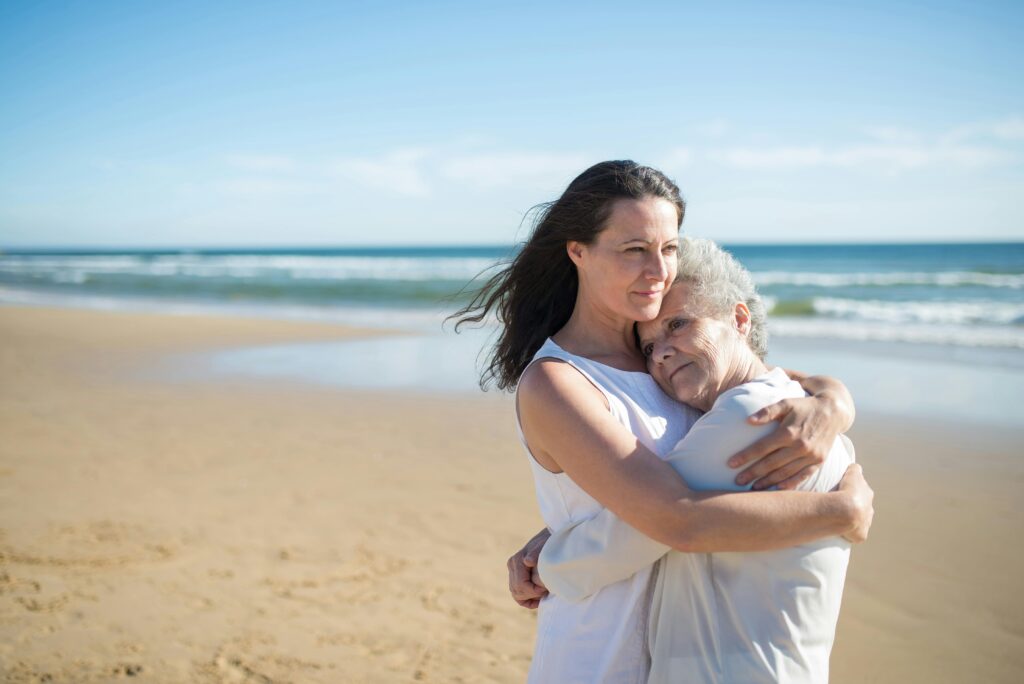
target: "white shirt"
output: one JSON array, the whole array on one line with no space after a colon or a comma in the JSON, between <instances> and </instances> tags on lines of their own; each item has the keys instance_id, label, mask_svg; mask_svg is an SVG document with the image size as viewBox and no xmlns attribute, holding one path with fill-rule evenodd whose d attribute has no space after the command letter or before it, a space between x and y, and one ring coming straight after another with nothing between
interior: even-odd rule
<instances>
[{"instance_id":1,"label":"white shirt","mask_svg":"<svg viewBox=\"0 0 1024 684\"><path fill-rule=\"evenodd\" d=\"M538 612L536 645L528 681L534 684L590 684L601 682L620 684L641 684L647 681L649 670L647 642L648 608L650 604L652 562L604 583L572 601L552 594L542 600ZM669 451L695 422L700 414L666 396L647 373L619 370L567 352L549 339L533 359L554 358L569 363L600 391L608 403L610 413L645 446L660 455ZM539 508L544 522L553 533L593 517L603 507L563 473L552 473L541 466L530 454L520 429L520 436L527 451L534 477Z\"/></svg>"},{"instance_id":2,"label":"white shirt","mask_svg":"<svg viewBox=\"0 0 1024 684\"><path fill-rule=\"evenodd\" d=\"M551 592L567 600L580 600L608 582L618 581L660 559L650 614L649 646L652 662L649 682L740 682L744 683L777 682L820 684L828 680L828 666L849 555L849 543L837 537L771 552L694 554L676 552L633 529L604 508L592 518L552 534L540 557L540 576ZM782 399L806 395L780 368L723 393L666 458L693 489L743 490L734 483L735 471L726 465L727 458L773 430L775 425L753 426L745 421L753 412ZM852 459L852 444L844 438L838 438L820 471L798 489L823 492L835 488Z\"/></svg>"}]
</instances>

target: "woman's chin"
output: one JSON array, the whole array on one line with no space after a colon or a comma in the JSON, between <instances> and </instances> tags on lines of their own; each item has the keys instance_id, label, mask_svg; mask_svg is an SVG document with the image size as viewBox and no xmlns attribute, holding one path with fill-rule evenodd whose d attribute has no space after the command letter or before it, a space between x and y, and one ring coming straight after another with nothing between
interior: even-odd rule
<instances>
[{"instance_id":1,"label":"woman's chin","mask_svg":"<svg viewBox=\"0 0 1024 684\"><path fill-rule=\"evenodd\" d=\"M633 320L639 322L648 322L654 320L659 314L661 306L661 299L646 303L633 307L634 310L632 316Z\"/></svg>"},{"instance_id":2,"label":"woman's chin","mask_svg":"<svg viewBox=\"0 0 1024 684\"><path fill-rule=\"evenodd\" d=\"M700 388L694 387L693 384L680 382L679 378L675 378L670 381L671 387L671 391L667 393L678 401L702 410L707 409L701 408L704 404L701 394Z\"/></svg>"}]
</instances>

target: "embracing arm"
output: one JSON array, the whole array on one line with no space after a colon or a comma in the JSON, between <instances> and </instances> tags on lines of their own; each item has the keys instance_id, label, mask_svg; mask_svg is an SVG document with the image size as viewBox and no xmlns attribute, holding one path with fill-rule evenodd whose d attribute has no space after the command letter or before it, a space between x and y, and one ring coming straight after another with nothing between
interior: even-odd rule
<instances>
[{"instance_id":1,"label":"embracing arm","mask_svg":"<svg viewBox=\"0 0 1024 684\"><path fill-rule=\"evenodd\" d=\"M612 583L627 578L655 561L670 548L648 538L604 508L598 514L571 527L557 531L545 544L539 558L540 575L549 590L568 600L577 601ZM737 490L731 473L725 464L727 458L736 451L764 435L771 426L755 426L745 421L749 414L764 405L765 396L749 395L724 398L697 422L687 435L665 460L690 484L701 489ZM681 550L702 551L741 550L724 548L712 535L686 546ZM830 462L833 473L853 460L841 447ZM848 474L841 487L849 493L859 486L860 474L858 470ZM830 482L820 479L815 484L816 491L826 491L836 484L838 477L834 474ZM778 514L767 508L763 514L768 521ZM818 529L808 528L809 542ZM743 550L751 549L753 542L743 544ZM775 548L770 542L765 548Z\"/></svg>"},{"instance_id":2,"label":"embracing arm","mask_svg":"<svg viewBox=\"0 0 1024 684\"><path fill-rule=\"evenodd\" d=\"M790 378L799 382L805 391L813 397L825 400L827 405L832 411L835 416L833 421L842 433L852 428L856 415L855 407L852 396L844 384L837 379L827 376L810 376L799 371L786 369L786 373Z\"/></svg>"},{"instance_id":3,"label":"embracing arm","mask_svg":"<svg viewBox=\"0 0 1024 684\"><path fill-rule=\"evenodd\" d=\"M599 393L574 369L563 363L544 362L533 365L519 387L519 412L524 431L534 455L558 465L573 481L626 523L668 547L688 551L751 551L781 548L832 535L843 535L863 524L871 503L846 490L825 494L805 492L740 493L698 492L691 490L673 469L644 446L610 415Z\"/></svg>"},{"instance_id":4,"label":"embracing arm","mask_svg":"<svg viewBox=\"0 0 1024 684\"><path fill-rule=\"evenodd\" d=\"M735 482L740 486L753 482L753 489L760 490L775 486L781 489L793 489L816 472L827 456L836 437L851 427L855 417L855 409L852 397L843 383L828 376L809 376L798 371L786 370L787 375L800 383L811 396L803 398L789 398L767 406L750 416L749 420L754 426L779 421L777 429L735 454L729 461L730 467L737 468L749 465L737 475Z\"/></svg>"},{"instance_id":5,"label":"embracing arm","mask_svg":"<svg viewBox=\"0 0 1024 684\"><path fill-rule=\"evenodd\" d=\"M535 538L535 546L526 548L510 560L510 567L525 554L529 561L526 567L538 569L536 573L528 573L530 600L537 601L550 591L570 601L580 601L604 587L627 578L651 565L672 548L651 539L626 523L605 508L596 515L552 535ZM851 542L865 541L872 517L871 502L873 494L864 479L859 465L854 464L849 467L838 489L860 498L866 508L866 516L862 524L843 535ZM525 608L537 605L516 598ZM521 589L510 581L514 597ZM767 516L777 515L771 511L764 511Z\"/></svg>"}]
</instances>

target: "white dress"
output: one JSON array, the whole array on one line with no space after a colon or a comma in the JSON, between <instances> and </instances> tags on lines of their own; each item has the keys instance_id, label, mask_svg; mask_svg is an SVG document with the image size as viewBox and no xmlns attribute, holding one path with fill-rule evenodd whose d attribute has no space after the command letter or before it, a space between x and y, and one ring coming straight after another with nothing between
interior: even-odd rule
<instances>
[{"instance_id":1,"label":"white dress","mask_svg":"<svg viewBox=\"0 0 1024 684\"><path fill-rule=\"evenodd\" d=\"M608 583L581 600L573 602L552 594L542 600L538 612L537 639L528 681L532 684L592 684L601 682L629 684L647 682L649 659L646 645L652 569L650 562L647 567L624 579ZM570 363L607 398L611 414L645 446L662 456L674 446L696 420L700 413L668 398L647 373L622 371L567 352L549 338L533 359L555 358ZM552 473L539 465L529 452L517 417L516 423L533 471L539 508L545 524L554 533L597 515L604 508L563 473Z\"/></svg>"},{"instance_id":2,"label":"white dress","mask_svg":"<svg viewBox=\"0 0 1024 684\"><path fill-rule=\"evenodd\" d=\"M590 519L550 537L540 557L540 576L551 592L569 600L581 600L607 583L615 583L639 570L646 578L649 564L662 557L653 592L650 619L651 682L685 682L689 684L756 683L823 684L828 680L829 662L849 556L849 544L837 536L781 550L753 553L679 553L643 535L604 509ZM781 399L804 396L802 388L778 368L722 394L666 459L694 489L738 490L734 471L725 465L728 457L774 429L774 425L753 426L745 421L754 412ZM801 490L824 492L834 488L853 459L851 443L839 437L818 473L800 486Z\"/></svg>"}]
</instances>

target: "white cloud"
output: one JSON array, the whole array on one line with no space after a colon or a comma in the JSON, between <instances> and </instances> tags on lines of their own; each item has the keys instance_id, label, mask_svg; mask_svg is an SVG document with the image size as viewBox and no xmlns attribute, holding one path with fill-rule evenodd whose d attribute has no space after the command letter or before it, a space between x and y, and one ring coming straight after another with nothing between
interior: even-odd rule
<instances>
[{"instance_id":1,"label":"white cloud","mask_svg":"<svg viewBox=\"0 0 1024 684\"><path fill-rule=\"evenodd\" d=\"M687 167L693 161L694 155L693 150L687 147L679 147L671 150L665 155L660 158L657 163L657 167L667 171L671 171L681 169Z\"/></svg>"},{"instance_id":2,"label":"white cloud","mask_svg":"<svg viewBox=\"0 0 1024 684\"><path fill-rule=\"evenodd\" d=\"M906 169L937 165L949 165L965 168L975 168L1008 161L1012 157L1005 151L997 148L960 144L956 145L940 144L936 145L864 145L838 149L824 156L824 164L839 166L880 165L891 169Z\"/></svg>"},{"instance_id":3,"label":"white cloud","mask_svg":"<svg viewBox=\"0 0 1024 684\"><path fill-rule=\"evenodd\" d=\"M409 147L383 151L377 155L336 159L326 165L302 164L296 160L275 157L237 156L230 158L230 164L253 173L290 170L306 168L301 178L293 175L287 178L259 175L222 180L214 185L221 191L233 194L299 194L326 190L328 185L342 179L361 188L382 191L387 194L421 198L432 196L438 188L431 181L439 179L446 184L457 183L483 189L521 188L525 185L551 187L562 187L593 160L582 154L567 154L499 151L466 153L464 143L444 148Z\"/></svg>"},{"instance_id":4,"label":"white cloud","mask_svg":"<svg viewBox=\"0 0 1024 684\"><path fill-rule=\"evenodd\" d=\"M772 169L828 167L839 168L874 167L887 172L942 165L966 169L972 169L1014 161L1017 155L1003 148L985 145L941 142L936 144L904 144L882 143L851 145L828 148L819 146L747 147L733 147L708 151L707 158L726 166L743 169Z\"/></svg>"},{"instance_id":5,"label":"white cloud","mask_svg":"<svg viewBox=\"0 0 1024 684\"><path fill-rule=\"evenodd\" d=\"M312 181L260 177L254 178L249 177L222 180L215 183L213 187L225 194L247 196L290 196L314 194L324 189L322 184Z\"/></svg>"},{"instance_id":6,"label":"white cloud","mask_svg":"<svg viewBox=\"0 0 1024 684\"><path fill-rule=\"evenodd\" d=\"M790 147L733 147L709 152L707 157L718 163L740 169L772 169L789 168L881 166L887 170L915 168L940 163L950 163L963 166L979 166L999 161L1006 156L1000 150L971 146L948 146L931 148L923 146L873 144L848 146L831 149L816 146Z\"/></svg>"},{"instance_id":7,"label":"white cloud","mask_svg":"<svg viewBox=\"0 0 1024 684\"><path fill-rule=\"evenodd\" d=\"M917 144L921 142L922 136L919 132L906 128L895 126L871 126L864 129L865 134L874 139L885 143L902 144Z\"/></svg>"},{"instance_id":8,"label":"white cloud","mask_svg":"<svg viewBox=\"0 0 1024 684\"><path fill-rule=\"evenodd\" d=\"M579 152L550 152L502 149L494 142L478 138L429 147L407 146L356 157L339 158L325 165L306 159L272 155L238 154L226 157L227 163L248 173L214 182L214 187L222 193L243 196L290 196L338 192L338 181L344 181L356 202L361 192L371 190L395 197L426 198L443 196L444 188L467 187L488 191L513 191L523 196L556 192L593 161L593 155ZM932 168L967 171L1020 161L1020 150L1011 140L1024 140L1024 117L1010 117L1003 120L966 124L936 136L903 127L882 125L864 128L862 140L839 144L726 145L724 138L706 145L671 147L653 161L671 175L684 174L701 162L754 172L781 170L856 169L889 174ZM736 132L724 120L712 120L695 127L708 136L722 136Z\"/></svg>"},{"instance_id":9,"label":"white cloud","mask_svg":"<svg viewBox=\"0 0 1024 684\"><path fill-rule=\"evenodd\" d=\"M968 238L1018 240L1021 212L1012 188L997 188L982 183L970 192L947 192L939 205L935 202L934 191L920 188L886 197L860 192L850 196L821 199L805 194L789 197L774 194L748 194L739 188L736 195L695 204L688 208L687 231L727 242L767 242L786 241L803 242L890 241L897 239L932 241L957 240Z\"/></svg>"},{"instance_id":10,"label":"white cloud","mask_svg":"<svg viewBox=\"0 0 1024 684\"><path fill-rule=\"evenodd\" d=\"M773 148L731 147L722 149L708 151L707 156L711 160L724 165L743 169L816 166L824 163L826 156L825 152L817 147L777 147Z\"/></svg>"},{"instance_id":11,"label":"white cloud","mask_svg":"<svg viewBox=\"0 0 1024 684\"><path fill-rule=\"evenodd\" d=\"M337 175L365 186L413 197L425 197L430 195L430 188L421 169L421 162L429 155L429 150L422 148L401 148L375 158L353 158L337 160L331 166L331 171Z\"/></svg>"},{"instance_id":12,"label":"white cloud","mask_svg":"<svg viewBox=\"0 0 1024 684\"><path fill-rule=\"evenodd\" d=\"M172 173L176 171L176 167L157 158L148 158L144 157L134 158L120 158L104 156L91 159L89 163L93 169L117 174L145 174Z\"/></svg>"},{"instance_id":13,"label":"white cloud","mask_svg":"<svg viewBox=\"0 0 1024 684\"><path fill-rule=\"evenodd\" d=\"M978 122L961 125L947 132L941 139L946 142L953 143L970 140L985 139L1007 142L1020 141L1024 140L1024 118L1017 116L995 121Z\"/></svg>"},{"instance_id":14,"label":"white cloud","mask_svg":"<svg viewBox=\"0 0 1024 684\"><path fill-rule=\"evenodd\" d=\"M526 180L549 184L553 182L565 184L593 161L581 154L572 154L501 152L494 153L467 155L443 160L439 166L439 174L448 179L489 189L519 184Z\"/></svg>"},{"instance_id":15,"label":"white cloud","mask_svg":"<svg viewBox=\"0 0 1024 684\"><path fill-rule=\"evenodd\" d=\"M1001 139L1017 141L1024 140L1024 117L1015 117L995 123L992 127L992 131L994 136Z\"/></svg>"},{"instance_id":16,"label":"white cloud","mask_svg":"<svg viewBox=\"0 0 1024 684\"><path fill-rule=\"evenodd\" d=\"M994 122L979 122L962 125L938 135L927 136L918 131L896 126L874 126L863 129L869 141L830 146L817 144L762 146L734 146L706 148L701 155L706 159L725 166L742 169L844 168L864 167L890 173L904 170L941 166L968 170L1016 161L1020 158L1012 142L1024 139L1024 118L1014 117Z\"/></svg>"}]
</instances>

